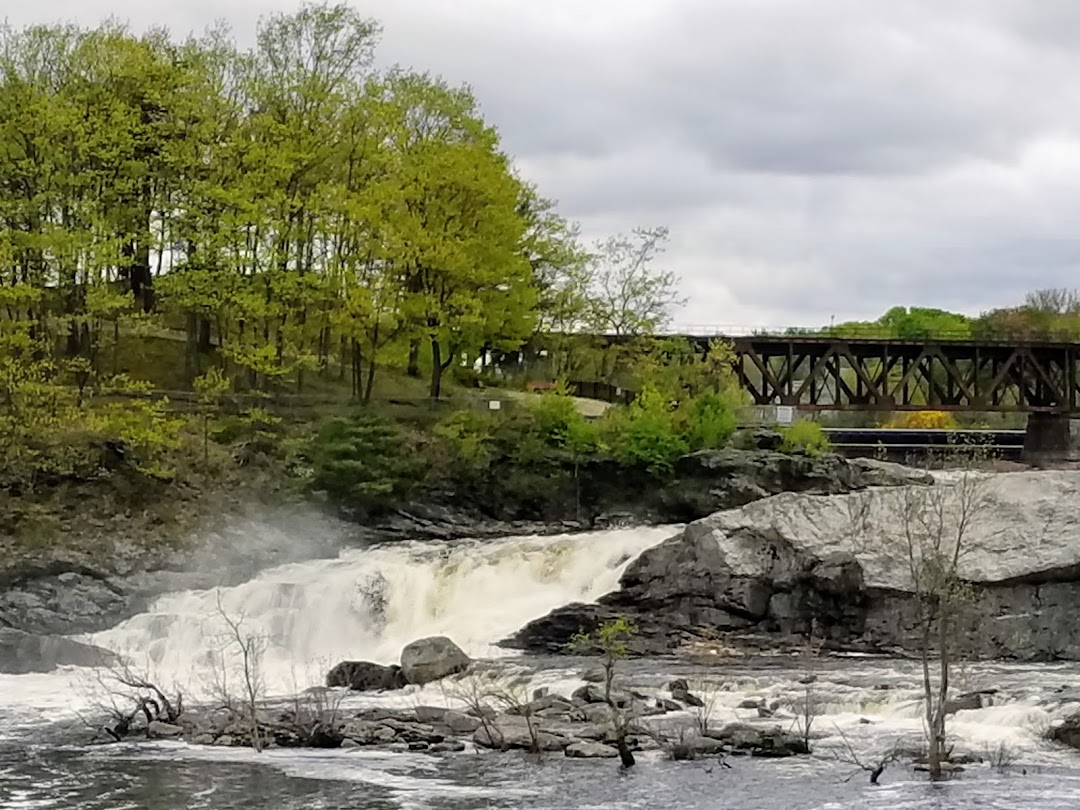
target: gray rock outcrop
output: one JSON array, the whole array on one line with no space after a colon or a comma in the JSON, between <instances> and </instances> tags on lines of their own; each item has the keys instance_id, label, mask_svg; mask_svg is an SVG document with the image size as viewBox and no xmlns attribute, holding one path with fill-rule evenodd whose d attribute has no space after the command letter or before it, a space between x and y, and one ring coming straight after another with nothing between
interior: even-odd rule
<instances>
[{"instance_id":1,"label":"gray rock outcrop","mask_svg":"<svg viewBox=\"0 0 1080 810\"><path fill-rule=\"evenodd\" d=\"M329 671L326 677L326 687L345 687L357 691L379 691L403 688L407 684L401 668L395 665L385 666L365 661L346 661L338 664Z\"/></svg>"},{"instance_id":2,"label":"gray rock outcrop","mask_svg":"<svg viewBox=\"0 0 1080 810\"><path fill-rule=\"evenodd\" d=\"M582 741L573 743L566 747L564 753L566 757L570 758L589 759L602 758L606 759L619 757L618 750L614 747L602 743L590 741Z\"/></svg>"},{"instance_id":3,"label":"gray rock outcrop","mask_svg":"<svg viewBox=\"0 0 1080 810\"><path fill-rule=\"evenodd\" d=\"M602 598L598 605L568 606L526 626L505 645L545 652L559 651L572 634L615 615L628 614L644 626L636 652L662 653L684 641L688 633L726 631L727 638L768 633L789 637L811 631L834 647L883 651L918 647L904 514L946 515L937 532L954 537L961 514L966 521L959 574L974 586L976 601L955 634L964 655L1032 660L1080 659L1080 625L1073 620L1080 604L1080 472L1037 471L983 476L942 474L932 487L921 483L835 495L784 493L693 522L679 535L643 553L625 571L618 590Z\"/></svg>"},{"instance_id":4,"label":"gray rock outcrop","mask_svg":"<svg viewBox=\"0 0 1080 810\"><path fill-rule=\"evenodd\" d=\"M435 636L414 641L407 645L401 652L401 671L406 681L410 684L422 685L466 670L472 661L449 637Z\"/></svg>"},{"instance_id":5,"label":"gray rock outcrop","mask_svg":"<svg viewBox=\"0 0 1080 810\"><path fill-rule=\"evenodd\" d=\"M0 674L20 674L49 672L60 666L71 666L90 667L105 666L115 661L115 656L108 650L62 637L36 634L0 627Z\"/></svg>"}]
</instances>

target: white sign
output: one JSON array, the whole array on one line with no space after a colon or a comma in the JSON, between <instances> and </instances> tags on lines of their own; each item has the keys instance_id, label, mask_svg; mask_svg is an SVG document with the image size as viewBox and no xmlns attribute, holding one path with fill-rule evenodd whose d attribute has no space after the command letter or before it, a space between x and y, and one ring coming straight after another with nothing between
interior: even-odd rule
<instances>
[{"instance_id":1,"label":"white sign","mask_svg":"<svg viewBox=\"0 0 1080 810\"><path fill-rule=\"evenodd\" d=\"M776 420L778 424L789 425L793 423L795 415L795 408L792 406L776 406Z\"/></svg>"},{"instance_id":2,"label":"white sign","mask_svg":"<svg viewBox=\"0 0 1080 810\"><path fill-rule=\"evenodd\" d=\"M492 400L488 402L489 410L496 411L501 410L501 401L496 400Z\"/></svg>"}]
</instances>

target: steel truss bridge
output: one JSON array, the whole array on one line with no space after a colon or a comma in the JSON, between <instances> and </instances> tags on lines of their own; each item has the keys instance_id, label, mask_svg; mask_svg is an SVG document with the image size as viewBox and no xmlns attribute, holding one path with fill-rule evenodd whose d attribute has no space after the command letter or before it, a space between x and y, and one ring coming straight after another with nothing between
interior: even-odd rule
<instances>
[{"instance_id":1,"label":"steel truss bridge","mask_svg":"<svg viewBox=\"0 0 1080 810\"><path fill-rule=\"evenodd\" d=\"M741 385L758 405L788 405L804 410L910 410L983 411L1066 414L1080 414L1080 344L949 340L844 339L832 337L774 336L730 337L736 356L735 367ZM695 343L706 347L712 337L692 337Z\"/></svg>"}]
</instances>

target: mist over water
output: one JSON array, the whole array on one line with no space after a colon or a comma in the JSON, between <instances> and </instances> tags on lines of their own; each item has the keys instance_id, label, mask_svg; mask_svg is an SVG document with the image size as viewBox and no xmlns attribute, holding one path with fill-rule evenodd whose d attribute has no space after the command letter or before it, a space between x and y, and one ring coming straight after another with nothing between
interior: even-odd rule
<instances>
[{"instance_id":1,"label":"mist over water","mask_svg":"<svg viewBox=\"0 0 1080 810\"><path fill-rule=\"evenodd\" d=\"M338 557L275 567L238 586L175 593L158 598L148 611L88 640L115 652L167 682L186 683L205 679L217 653L231 645L223 615L243 621L243 632L265 641L264 674L271 692L286 692L312 685L301 682L312 670L323 673L340 660L368 660L385 664L396 663L405 644L425 636L448 635L473 657L493 657L506 654L493 644L555 608L573 601L592 601L617 587L619 577L632 558L676 533L671 526L604 531L583 535L528 536L497 541L397 543L344 551Z\"/></svg>"}]
</instances>

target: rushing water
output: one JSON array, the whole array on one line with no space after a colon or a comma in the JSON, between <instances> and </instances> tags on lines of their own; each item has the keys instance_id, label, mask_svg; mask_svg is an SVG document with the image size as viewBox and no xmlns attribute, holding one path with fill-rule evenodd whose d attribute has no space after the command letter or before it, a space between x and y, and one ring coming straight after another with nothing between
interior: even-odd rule
<instances>
[{"instance_id":1,"label":"rushing water","mask_svg":"<svg viewBox=\"0 0 1080 810\"><path fill-rule=\"evenodd\" d=\"M957 752L1002 764L976 763L948 783L932 785L905 763L893 766L876 789L843 758L872 758L899 744L917 744L922 734L919 673L910 662L851 657L815 663L815 756L779 761L732 759L728 769L711 760L676 764L651 751L627 774L611 762L470 753L446 756L362 751L315 751L200 748L175 743L89 746L81 718L101 696L95 673L71 669L47 675L0 676L0 808L212 808L216 810L267 808L716 808L735 810L821 810L828 808L1074 808L1080 806L1080 755L1044 742L1045 729L1080 707L1080 665L1030 666L986 664L957 672L957 690L997 689L990 707L957 713L949 727ZM531 672L533 684L568 691L579 684L586 660L512 658L491 645L535 617L569 601L589 601L612 589L631 558L670 535L671 528L608 531L580 536L513 538L474 544L404 544L343 552L338 558L281 566L236 587L164 595L145 613L89 639L121 653L160 682L179 685L193 698L210 690L227 643L221 612L242 620L245 630L266 640L264 677L268 693L283 695L319 682L328 665L346 657L393 662L404 644L419 636L446 633L475 656L502 657L506 666ZM790 658L718 659L711 667L665 660L631 662L625 674L638 689L659 691L671 677L686 677L709 702L713 722L757 721L756 711L741 707L749 699L763 701L777 712L771 722L794 728L806 687L799 685L803 664ZM448 702L447 695L436 685L384 695L352 696L347 705L415 705Z\"/></svg>"}]
</instances>

